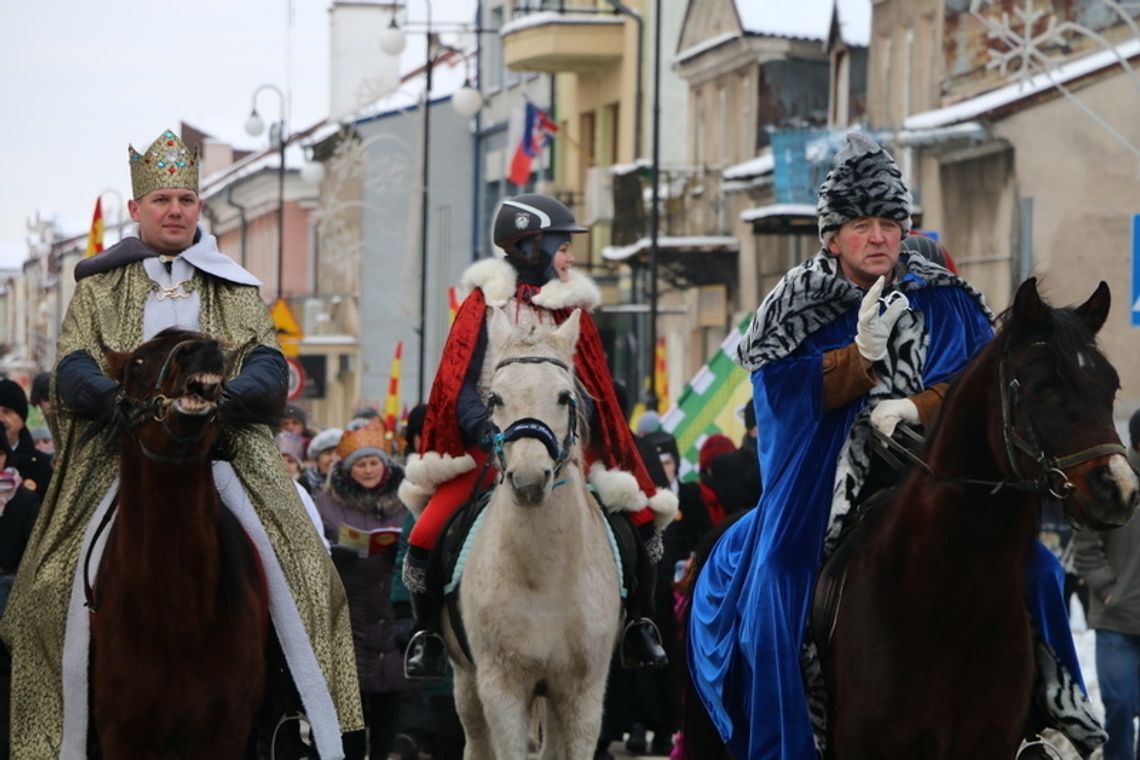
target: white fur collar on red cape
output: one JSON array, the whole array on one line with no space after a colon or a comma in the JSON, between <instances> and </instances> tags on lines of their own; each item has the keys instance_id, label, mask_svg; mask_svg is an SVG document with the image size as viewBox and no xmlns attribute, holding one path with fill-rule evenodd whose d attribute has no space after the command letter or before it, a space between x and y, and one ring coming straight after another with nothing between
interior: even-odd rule
<instances>
[{"instance_id":1,"label":"white fur collar on red cape","mask_svg":"<svg viewBox=\"0 0 1140 760\"><path fill-rule=\"evenodd\" d=\"M486 304L493 307L503 307L515 295L517 282L517 271L502 258L487 258L476 262L466 269L461 280L461 285L467 292L477 287L482 290ZM582 308L589 312L601 304L601 294L595 282L587 275L577 270L572 269L566 282L557 279L547 282L532 299L533 303L544 308L554 310L565 308Z\"/></svg>"}]
</instances>

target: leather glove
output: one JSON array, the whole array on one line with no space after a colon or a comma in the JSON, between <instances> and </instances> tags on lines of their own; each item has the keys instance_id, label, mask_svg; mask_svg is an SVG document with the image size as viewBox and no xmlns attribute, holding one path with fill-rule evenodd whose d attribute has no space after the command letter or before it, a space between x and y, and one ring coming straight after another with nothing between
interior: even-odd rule
<instances>
[{"instance_id":1,"label":"leather glove","mask_svg":"<svg viewBox=\"0 0 1140 760\"><path fill-rule=\"evenodd\" d=\"M859 308L858 327L855 342L861 355L870 362L881 361L887 354L887 344L893 328L903 312L909 308L909 303L905 295L896 291L885 299L880 298L885 282L885 276L881 276L868 290ZM886 307L880 315L880 306L884 301Z\"/></svg>"},{"instance_id":2,"label":"leather glove","mask_svg":"<svg viewBox=\"0 0 1140 760\"><path fill-rule=\"evenodd\" d=\"M904 422L916 426L920 424L919 412L915 403L906 397L899 399L886 399L882 401L871 411L870 418L871 424L886 436L892 436L899 422Z\"/></svg>"}]
</instances>

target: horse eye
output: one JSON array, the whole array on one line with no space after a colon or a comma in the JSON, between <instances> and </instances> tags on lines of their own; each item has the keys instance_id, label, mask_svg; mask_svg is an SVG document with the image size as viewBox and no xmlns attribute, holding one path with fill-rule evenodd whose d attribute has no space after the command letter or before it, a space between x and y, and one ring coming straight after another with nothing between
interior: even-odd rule
<instances>
[{"instance_id":1,"label":"horse eye","mask_svg":"<svg viewBox=\"0 0 1140 760\"><path fill-rule=\"evenodd\" d=\"M136 358L133 363L134 363L135 367L140 366L144 363L144 359L140 357L141 358Z\"/></svg>"},{"instance_id":2,"label":"horse eye","mask_svg":"<svg viewBox=\"0 0 1140 760\"><path fill-rule=\"evenodd\" d=\"M503 404L503 400L499 395L495 393L491 393L488 400L488 406L492 408L504 405Z\"/></svg>"},{"instance_id":3,"label":"horse eye","mask_svg":"<svg viewBox=\"0 0 1140 760\"><path fill-rule=\"evenodd\" d=\"M568 405L572 399L572 394L568 391L561 391L558 397L558 403L564 406Z\"/></svg>"}]
</instances>

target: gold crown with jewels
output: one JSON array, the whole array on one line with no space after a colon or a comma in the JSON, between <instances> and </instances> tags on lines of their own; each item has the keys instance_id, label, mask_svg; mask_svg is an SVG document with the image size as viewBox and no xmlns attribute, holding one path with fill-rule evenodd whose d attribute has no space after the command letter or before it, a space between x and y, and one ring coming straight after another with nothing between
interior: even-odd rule
<instances>
[{"instance_id":1,"label":"gold crown with jewels","mask_svg":"<svg viewBox=\"0 0 1140 760\"><path fill-rule=\"evenodd\" d=\"M199 158L197 150L192 153L173 131L165 130L148 148L145 153L140 154L132 146L128 147L133 197L137 200L158 189L187 189L197 192L199 188Z\"/></svg>"}]
</instances>

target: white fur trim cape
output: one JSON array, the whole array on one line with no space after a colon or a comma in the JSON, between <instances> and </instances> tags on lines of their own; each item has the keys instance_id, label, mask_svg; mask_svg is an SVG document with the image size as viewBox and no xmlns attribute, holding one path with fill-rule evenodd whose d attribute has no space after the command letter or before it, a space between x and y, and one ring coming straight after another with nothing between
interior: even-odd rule
<instances>
[{"instance_id":1,"label":"white fur trim cape","mask_svg":"<svg viewBox=\"0 0 1140 760\"><path fill-rule=\"evenodd\" d=\"M488 258L476 262L466 269L461 279L461 285L467 293L476 288L482 289L487 307L503 307L515 296L517 285L517 271L503 258ZM584 273L571 269L567 283L557 279L549 281L540 288L540 292L531 299L533 303L546 309L581 308L589 312L601 304L601 294L595 282Z\"/></svg>"}]
</instances>

